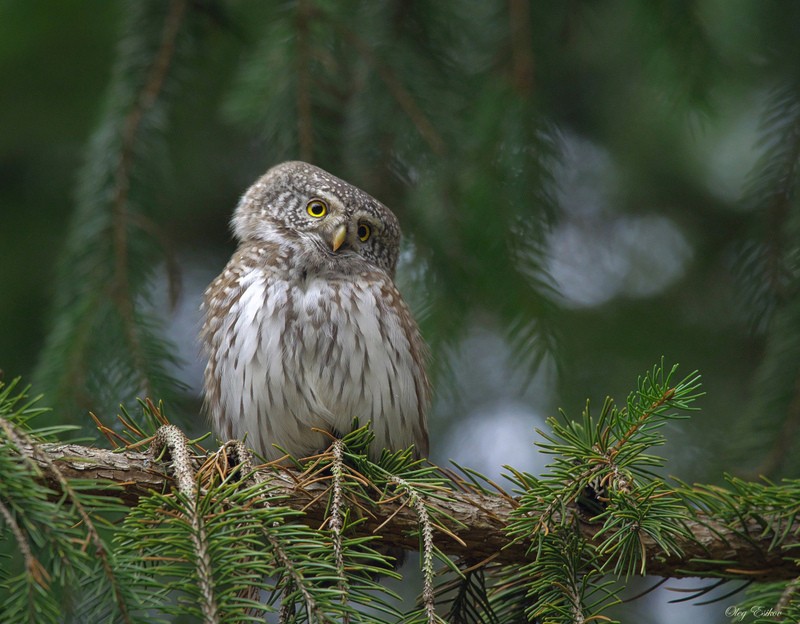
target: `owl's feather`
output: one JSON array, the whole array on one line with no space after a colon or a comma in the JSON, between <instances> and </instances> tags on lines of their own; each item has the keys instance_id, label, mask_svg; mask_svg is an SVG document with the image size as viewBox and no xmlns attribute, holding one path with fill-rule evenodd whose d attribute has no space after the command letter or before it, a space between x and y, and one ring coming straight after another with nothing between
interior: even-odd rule
<instances>
[{"instance_id":1,"label":"owl's feather","mask_svg":"<svg viewBox=\"0 0 800 624\"><path fill-rule=\"evenodd\" d=\"M428 443L425 413L430 398L425 369L426 349L414 320L392 280L401 235L395 217L386 207L358 189L306 163L286 163L271 170L249 190L238 207L233 222L240 246L225 269L207 290L204 305L206 317L201 336L209 359L204 380L206 405L216 432L225 438L248 436L249 444L270 460L282 456L276 446L300 458L326 447L330 440L315 428L341 435L349 431L354 416L361 422L371 421L376 438L369 452L376 457L382 448L397 450L414 444L418 453L427 455ZM315 219L304 214L309 201L322 197L330 211L324 218ZM346 246L335 252L329 246L333 228L345 223L348 234ZM375 237L365 241L356 238L357 224L368 222Z\"/></svg>"}]
</instances>

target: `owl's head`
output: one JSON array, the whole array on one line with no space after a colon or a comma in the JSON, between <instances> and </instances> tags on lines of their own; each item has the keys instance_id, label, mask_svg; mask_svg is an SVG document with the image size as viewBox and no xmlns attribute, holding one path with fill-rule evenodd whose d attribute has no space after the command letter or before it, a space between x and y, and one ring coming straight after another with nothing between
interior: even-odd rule
<instances>
[{"instance_id":1,"label":"owl's head","mask_svg":"<svg viewBox=\"0 0 800 624\"><path fill-rule=\"evenodd\" d=\"M393 276L397 261L401 234L397 218L387 207L363 191L317 167L300 161L290 161L275 166L251 186L239 202L232 220L234 233L240 242L262 241L282 244L289 242L300 246L307 258L342 268L350 264L363 264L363 260Z\"/></svg>"}]
</instances>

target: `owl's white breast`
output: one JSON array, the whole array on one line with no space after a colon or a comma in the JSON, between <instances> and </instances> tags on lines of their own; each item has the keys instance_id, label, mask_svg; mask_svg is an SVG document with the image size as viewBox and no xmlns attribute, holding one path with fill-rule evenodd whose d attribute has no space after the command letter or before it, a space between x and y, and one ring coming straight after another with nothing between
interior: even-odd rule
<instances>
[{"instance_id":1,"label":"owl's white breast","mask_svg":"<svg viewBox=\"0 0 800 624\"><path fill-rule=\"evenodd\" d=\"M220 401L227 415L233 415L236 437L247 433L250 444L270 459L282 455L272 447L273 443L300 457L329 446L329 438L310 429L319 428L341 434L350 431L352 418L373 422L375 455L381 448L400 449L419 441L421 369L415 358L397 308L385 300L386 289L396 294L390 279L364 279L302 278L254 268L239 275L236 295L216 332L235 337L228 350L219 350L215 364L220 383Z\"/></svg>"}]
</instances>

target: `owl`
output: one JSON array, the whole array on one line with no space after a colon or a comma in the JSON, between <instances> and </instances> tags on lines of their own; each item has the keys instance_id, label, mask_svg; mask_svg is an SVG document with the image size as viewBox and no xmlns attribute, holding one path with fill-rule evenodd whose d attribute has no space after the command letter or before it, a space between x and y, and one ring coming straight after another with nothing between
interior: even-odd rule
<instances>
[{"instance_id":1,"label":"owl","mask_svg":"<svg viewBox=\"0 0 800 624\"><path fill-rule=\"evenodd\" d=\"M361 190L319 168L303 162L287 162L271 168L242 196L231 221L238 247L226 267L205 291L201 340L207 359L204 377L204 402L215 432L224 439L247 437L248 445L268 460L278 459L285 451L296 457L306 457L330 446L330 434L339 437L351 431L353 419L370 423L375 437L368 454L377 459L382 449L399 450L414 444L418 456L429 454L426 415L430 392L425 366L427 350L416 323L393 281L401 236L398 220L388 208Z\"/></svg>"}]
</instances>

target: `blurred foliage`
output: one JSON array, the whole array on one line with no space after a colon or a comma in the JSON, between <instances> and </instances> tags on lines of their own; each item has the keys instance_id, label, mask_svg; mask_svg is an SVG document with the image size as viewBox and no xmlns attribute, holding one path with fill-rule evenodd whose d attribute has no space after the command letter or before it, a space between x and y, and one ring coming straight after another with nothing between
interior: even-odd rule
<instances>
[{"instance_id":1,"label":"blurred foliage","mask_svg":"<svg viewBox=\"0 0 800 624\"><path fill-rule=\"evenodd\" d=\"M399 215L407 240L400 281L434 349L439 401L432 420L434 450L468 421L466 410L510 399L578 414L587 396L600 405L606 392L623 393L631 374L661 357L704 373L704 417L687 426L671 423L666 452L678 459L679 473L697 478L731 469L742 474L795 475L799 466L800 382L799 218L796 191L800 150L800 49L796 33L800 4L735 0L576 0L558 3L425 1L165 2L47 1L0 3L0 126L0 267L0 366L8 377L32 378L64 421L87 425L86 410L113 412L145 390L183 400L188 421L197 423L197 379L170 359L194 359L190 336L197 316L177 316L166 294L184 274L183 300L192 304L233 248L225 225L241 192L269 166L289 158L307 159L375 194ZM497 335L510 352L509 378L482 376L472 362L500 358L469 341L476 331ZM550 371L547 388L531 384L536 370ZM165 28L171 11L179 15L171 36ZM163 79L152 83L154 67L164 69ZM478 398L458 390L479 387Z\"/></svg>"}]
</instances>

